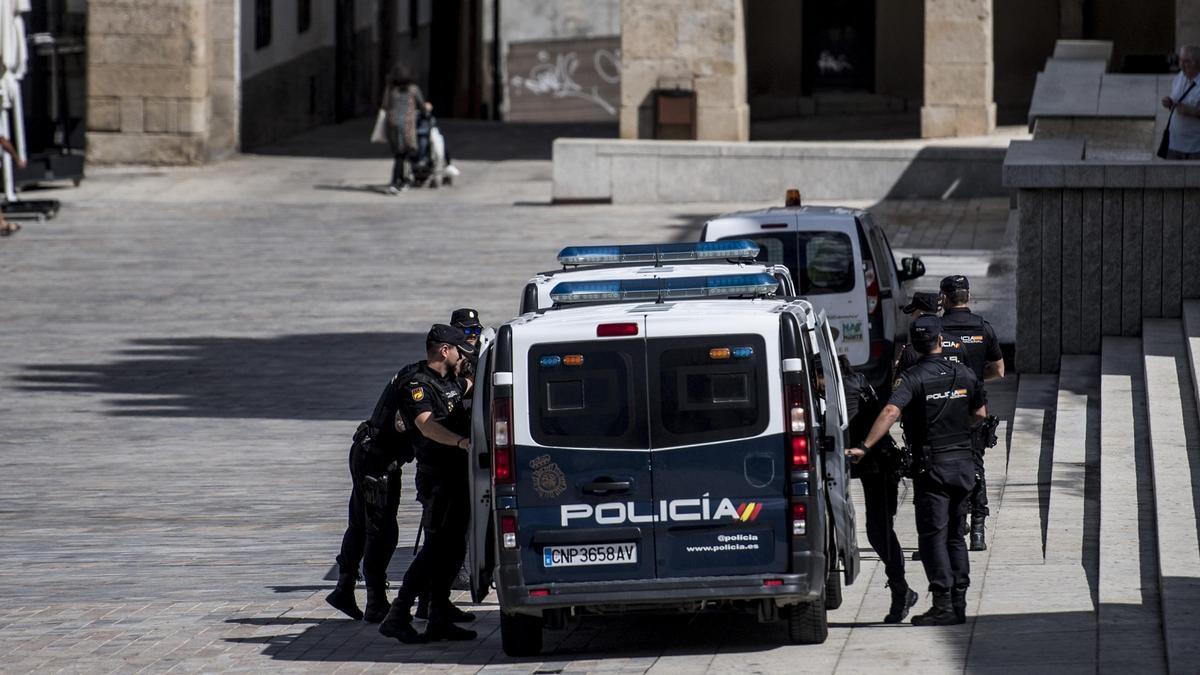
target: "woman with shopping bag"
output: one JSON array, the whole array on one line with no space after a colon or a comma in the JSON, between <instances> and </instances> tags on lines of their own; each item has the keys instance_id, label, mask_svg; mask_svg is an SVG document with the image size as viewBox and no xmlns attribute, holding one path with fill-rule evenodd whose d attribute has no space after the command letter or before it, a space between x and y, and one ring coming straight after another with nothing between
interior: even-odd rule
<instances>
[{"instance_id":1,"label":"woman with shopping bag","mask_svg":"<svg viewBox=\"0 0 1200 675\"><path fill-rule=\"evenodd\" d=\"M372 142L388 142L394 157L389 193L398 194L412 185L412 164L418 157L417 125L426 103L420 88L414 82L406 67L399 63L394 65L385 84L380 108L371 138Z\"/></svg>"}]
</instances>

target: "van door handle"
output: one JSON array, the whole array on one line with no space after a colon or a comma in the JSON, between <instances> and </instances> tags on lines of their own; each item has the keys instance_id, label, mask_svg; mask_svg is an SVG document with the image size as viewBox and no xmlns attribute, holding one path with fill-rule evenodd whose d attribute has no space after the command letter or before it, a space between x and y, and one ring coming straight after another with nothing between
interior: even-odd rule
<instances>
[{"instance_id":1,"label":"van door handle","mask_svg":"<svg viewBox=\"0 0 1200 675\"><path fill-rule=\"evenodd\" d=\"M615 494L624 494L629 492L632 488L632 481L598 481L587 483L582 486L582 493L595 496L605 496Z\"/></svg>"}]
</instances>

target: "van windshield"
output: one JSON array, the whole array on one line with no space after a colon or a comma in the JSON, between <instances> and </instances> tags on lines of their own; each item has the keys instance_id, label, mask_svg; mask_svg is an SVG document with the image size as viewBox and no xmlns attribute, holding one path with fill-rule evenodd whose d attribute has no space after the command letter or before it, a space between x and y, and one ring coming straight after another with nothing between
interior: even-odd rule
<instances>
[{"instance_id":1,"label":"van windshield","mask_svg":"<svg viewBox=\"0 0 1200 675\"><path fill-rule=\"evenodd\" d=\"M769 264L783 264L791 271L798 293L803 296L851 292L855 288L857 276L854 265L854 252L851 240L845 233L833 231L802 231L728 237L724 239L748 239L757 243L760 248L757 260Z\"/></svg>"},{"instance_id":2,"label":"van windshield","mask_svg":"<svg viewBox=\"0 0 1200 675\"><path fill-rule=\"evenodd\" d=\"M534 441L542 445L561 447L604 448L646 448L645 359L644 342L639 339L547 344L534 346L529 352L531 431Z\"/></svg>"},{"instance_id":3,"label":"van windshield","mask_svg":"<svg viewBox=\"0 0 1200 675\"><path fill-rule=\"evenodd\" d=\"M769 420L765 349L765 342L761 336L749 334L647 340L650 370L651 432L653 448L703 443L755 436L765 430Z\"/></svg>"}]
</instances>

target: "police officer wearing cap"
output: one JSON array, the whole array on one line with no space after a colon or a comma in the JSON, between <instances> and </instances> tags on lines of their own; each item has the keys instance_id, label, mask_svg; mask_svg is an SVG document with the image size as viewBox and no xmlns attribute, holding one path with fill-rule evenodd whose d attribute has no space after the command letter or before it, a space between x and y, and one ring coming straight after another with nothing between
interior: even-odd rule
<instances>
[{"instance_id":1,"label":"police officer wearing cap","mask_svg":"<svg viewBox=\"0 0 1200 675\"><path fill-rule=\"evenodd\" d=\"M909 304L902 308L903 312L910 315L915 319L927 315L936 315L940 309L941 299L939 293L927 292L915 292ZM920 360L920 354L912 347L911 343L906 343L902 348L899 356L895 365L895 372L902 372Z\"/></svg>"},{"instance_id":2,"label":"police officer wearing cap","mask_svg":"<svg viewBox=\"0 0 1200 675\"><path fill-rule=\"evenodd\" d=\"M879 415L865 441L858 447L846 451L855 463L869 454L883 439L897 420L903 417L906 437L914 451L914 500L919 548L933 598L932 609L912 619L913 625L948 625L966 622L966 590L969 586L969 559L961 525L969 507L969 496L977 481L971 443L971 426L987 417L982 385L968 368L945 357L942 352L942 324L937 316L922 316L910 326L910 342L923 357L915 365L900 374L888 404Z\"/></svg>"},{"instance_id":3,"label":"police officer wearing cap","mask_svg":"<svg viewBox=\"0 0 1200 675\"><path fill-rule=\"evenodd\" d=\"M476 638L476 632L457 627L453 623L473 620L473 616L454 607L449 598L451 587L466 554L466 532L469 522L469 496L467 478L470 420L462 403L472 381L461 377L462 368L475 349L461 329L437 323L428 333L426 341L427 357L401 387L400 406L405 418L413 420L412 439L417 461L416 485L418 500L423 506L422 523L426 542L408 568L401 587L380 629L381 634L409 643L443 640L467 640ZM411 608L415 597L427 592L430 598L429 621L425 634L418 634L412 626Z\"/></svg>"},{"instance_id":4,"label":"police officer wearing cap","mask_svg":"<svg viewBox=\"0 0 1200 675\"><path fill-rule=\"evenodd\" d=\"M961 274L944 277L940 285L943 308L942 316L944 349L947 356L966 365L980 381L1000 379L1005 375L1003 356L994 330L988 322L968 308L970 297L969 279ZM970 547L972 551L986 550L985 523L989 514L984 465L984 447L976 447L976 466L979 480L971 499Z\"/></svg>"}]
</instances>

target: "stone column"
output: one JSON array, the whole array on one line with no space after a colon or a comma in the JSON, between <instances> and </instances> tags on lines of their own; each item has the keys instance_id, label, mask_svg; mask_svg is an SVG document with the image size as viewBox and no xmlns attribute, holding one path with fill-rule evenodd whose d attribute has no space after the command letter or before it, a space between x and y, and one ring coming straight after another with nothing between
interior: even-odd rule
<instances>
[{"instance_id":1,"label":"stone column","mask_svg":"<svg viewBox=\"0 0 1200 675\"><path fill-rule=\"evenodd\" d=\"M922 136L927 138L980 135L990 133L995 127L996 108L993 98L993 0L925 0L924 99L921 114Z\"/></svg>"},{"instance_id":2,"label":"stone column","mask_svg":"<svg viewBox=\"0 0 1200 675\"><path fill-rule=\"evenodd\" d=\"M749 107L747 103L747 70L745 52L743 0L623 0L621 22L622 63L620 133L622 138L648 138L653 136L653 90L660 88L678 88L695 90L697 98L697 139L703 140L746 141L749 137Z\"/></svg>"},{"instance_id":3,"label":"stone column","mask_svg":"<svg viewBox=\"0 0 1200 675\"><path fill-rule=\"evenodd\" d=\"M1175 0L1176 42L1176 48L1185 45L1195 45L1200 46L1200 0Z\"/></svg>"},{"instance_id":4,"label":"stone column","mask_svg":"<svg viewBox=\"0 0 1200 675\"><path fill-rule=\"evenodd\" d=\"M232 39L231 0L167 0L131 3L125 0L90 0L88 8L87 49L87 160L99 163L195 164L209 160L213 120L236 120L236 90L234 53L222 53L215 69L213 49L236 50L236 40ZM236 145L236 127L221 135L220 147L230 149ZM210 29L214 21L222 30L216 41ZM214 111L213 90L223 92Z\"/></svg>"}]
</instances>

